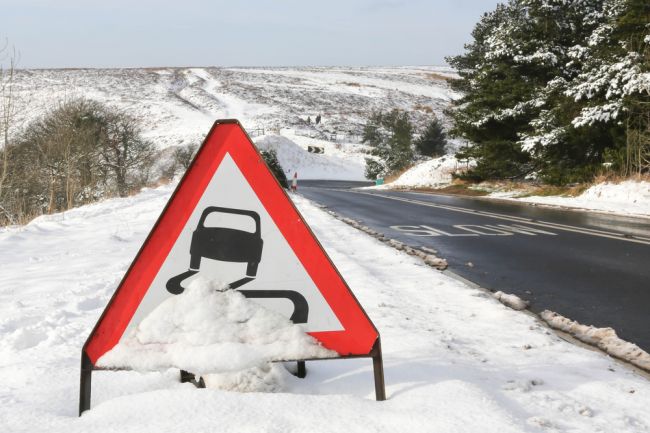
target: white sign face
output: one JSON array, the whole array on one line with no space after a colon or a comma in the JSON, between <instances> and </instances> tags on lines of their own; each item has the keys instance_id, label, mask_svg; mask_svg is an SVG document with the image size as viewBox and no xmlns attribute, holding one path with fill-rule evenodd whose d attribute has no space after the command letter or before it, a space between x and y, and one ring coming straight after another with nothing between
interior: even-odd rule
<instances>
[{"instance_id":1,"label":"white sign face","mask_svg":"<svg viewBox=\"0 0 650 433\"><path fill-rule=\"evenodd\" d=\"M167 288L169 280L190 270L191 248L195 253L216 246L207 244L203 250L192 244L193 234L199 225L203 213L210 207L217 207L251 212L259 215L259 232L262 241L261 256L254 276L238 289L245 291L252 290L293 291L299 293L307 302L309 309L307 321L302 326L306 332L333 331L343 330L341 324L281 233L230 155L226 153L224 158L168 255L131 320L122 338L164 300L174 295ZM198 271L181 282L182 287L187 287L195 278L204 277L229 284L247 277L248 263L217 260L202 256L198 267L194 262L192 269ZM208 212L203 223L204 228L230 228L231 240L251 238L258 227L255 219L248 215L216 211ZM294 313L294 305L290 299L283 298L269 299L251 297L250 299L289 318ZM228 237L220 236L221 241Z\"/></svg>"}]
</instances>

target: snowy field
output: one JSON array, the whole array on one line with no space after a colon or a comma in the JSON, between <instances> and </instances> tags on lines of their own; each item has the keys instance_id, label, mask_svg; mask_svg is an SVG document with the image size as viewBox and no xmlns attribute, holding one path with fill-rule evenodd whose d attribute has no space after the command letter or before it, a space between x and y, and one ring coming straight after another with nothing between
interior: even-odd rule
<instances>
[{"instance_id":1,"label":"snowy field","mask_svg":"<svg viewBox=\"0 0 650 433\"><path fill-rule=\"evenodd\" d=\"M0 417L0 432L176 432L180 431L267 432L558 432L650 432L650 382L607 356L564 342L532 316L509 309L484 292L469 287L425 265L420 260L397 251L344 224L297 195L293 199L382 334L388 401L375 403L370 359L309 362L306 380L282 374L282 389L274 393L239 393L211 389L199 390L189 384L178 384L178 370L168 370L157 373L99 372L93 375L93 409L77 419L79 350L173 189L167 185L124 199L114 199L34 220L26 226L0 229Z\"/></svg>"}]
</instances>

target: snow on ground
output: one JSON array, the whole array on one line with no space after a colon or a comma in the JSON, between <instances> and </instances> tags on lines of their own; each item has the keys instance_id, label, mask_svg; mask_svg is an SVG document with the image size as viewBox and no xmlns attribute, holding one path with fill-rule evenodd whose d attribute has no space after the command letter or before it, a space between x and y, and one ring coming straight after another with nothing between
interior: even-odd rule
<instances>
[{"instance_id":1,"label":"snow on ground","mask_svg":"<svg viewBox=\"0 0 650 433\"><path fill-rule=\"evenodd\" d=\"M339 221L298 196L294 196L297 205L382 334L388 401L375 403L371 361L366 359L307 362L308 374L305 380L287 376L284 393L242 393L211 389L197 390L193 385L178 383L178 369L152 373L122 372L95 372L93 376L93 409L77 419L79 350L173 189L167 185L124 199L113 199L54 215L39 217L26 226L2 229L0 235L0 432L155 432L202 431L244 432L277 431L325 432L538 432L549 431L584 432L646 432L650 430L650 382L602 353L584 349L563 341L533 316L506 308L490 295L441 274L415 258L389 247Z\"/></svg>"},{"instance_id":2,"label":"snow on ground","mask_svg":"<svg viewBox=\"0 0 650 433\"><path fill-rule=\"evenodd\" d=\"M537 196L521 198L517 200L528 202L573 207L634 215L643 215L650 216L650 182L639 182L631 180L619 183L612 183L606 182L592 186L577 197L543 197Z\"/></svg>"},{"instance_id":3,"label":"snow on ground","mask_svg":"<svg viewBox=\"0 0 650 433\"><path fill-rule=\"evenodd\" d=\"M549 196L534 196L519 198L503 193L491 194L491 197L513 199L519 201L549 205L571 207L630 215L650 216L650 181L639 181L630 180L618 183L608 182L597 184L589 188L580 195L575 197Z\"/></svg>"},{"instance_id":4,"label":"snow on ground","mask_svg":"<svg viewBox=\"0 0 650 433\"><path fill-rule=\"evenodd\" d=\"M422 87L420 83L413 80L396 80L394 79L411 68L377 68L378 75L371 76L360 73L352 74L341 68L336 68L332 70L306 69L283 70L260 68L245 69L241 68L232 70L247 73L267 74L273 76L293 77L310 84L329 88L346 93L381 96L382 91L398 91L415 96L424 96L435 99L450 100L458 98L460 94L456 92L431 86ZM431 73L440 71L448 77L456 76L451 68L415 68L418 72L426 76L427 72ZM354 68L359 72L363 70Z\"/></svg>"}]
</instances>

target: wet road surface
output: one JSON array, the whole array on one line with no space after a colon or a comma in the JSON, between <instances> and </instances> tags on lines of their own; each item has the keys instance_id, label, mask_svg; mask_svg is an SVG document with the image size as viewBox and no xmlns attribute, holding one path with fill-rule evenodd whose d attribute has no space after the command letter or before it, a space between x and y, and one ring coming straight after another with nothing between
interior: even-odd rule
<instances>
[{"instance_id":1,"label":"wet road surface","mask_svg":"<svg viewBox=\"0 0 650 433\"><path fill-rule=\"evenodd\" d=\"M415 247L426 246L438 250L440 256L448 261L450 270L467 279L487 288L515 294L531 302L531 310L538 312L548 309L585 324L614 328L620 337L650 351L650 219L644 219L539 207L523 204L464 197L404 192L350 189L368 184L357 182L329 181L301 181L299 193L343 216L355 219L387 236Z\"/></svg>"}]
</instances>

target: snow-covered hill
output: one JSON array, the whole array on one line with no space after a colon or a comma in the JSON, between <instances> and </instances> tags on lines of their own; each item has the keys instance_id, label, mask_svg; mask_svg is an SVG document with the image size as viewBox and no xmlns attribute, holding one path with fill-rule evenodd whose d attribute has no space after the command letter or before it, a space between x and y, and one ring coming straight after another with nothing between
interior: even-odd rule
<instances>
[{"instance_id":1,"label":"snow-covered hill","mask_svg":"<svg viewBox=\"0 0 650 433\"><path fill-rule=\"evenodd\" d=\"M298 171L301 178L363 179L363 146L358 146L363 125L373 111L397 108L412 112L415 125L422 126L435 114L439 116L457 94L451 90L446 79L454 75L448 67L403 67L381 68L321 67L317 68L196 68L21 70L17 72L15 80L18 120L16 130L63 101L81 97L97 100L123 109L141 119L144 134L161 149L180 145L199 144L217 118L237 118L254 138L263 135L283 135L291 140L263 139L264 143L274 142L275 149L280 147L288 163L287 172ZM325 148L325 155L306 156L306 152L296 153L294 143L306 150L311 145ZM320 114L323 121L317 126L314 119Z\"/></svg>"},{"instance_id":2,"label":"snow-covered hill","mask_svg":"<svg viewBox=\"0 0 650 433\"><path fill-rule=\"evenodd\" d=\"M187 143L200 143L216 118L238 118L252 135L278 133L281 128L293 128L299 136L310 136L340 143L357 142L363 125L371 111L397 108L413 111L415 124L424 125L432 112L441 115L443 110L456 95L444 79L454 75L448 67L403 67L383 68L321 67L317 68L199 68L20 70L16 73L15 85L20 123L24 124L64 100L78 97L91 98L123 108L143 119L143 130L160 148ZM313 121L319 113L323 123L315 126ZM310 116L312 124L305 122Z\"/></svg>"}]
</instances>

